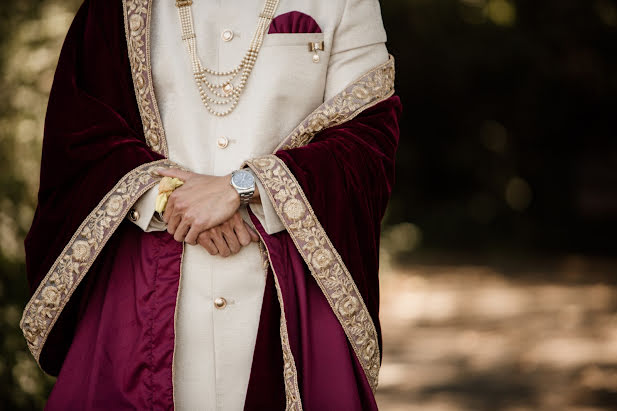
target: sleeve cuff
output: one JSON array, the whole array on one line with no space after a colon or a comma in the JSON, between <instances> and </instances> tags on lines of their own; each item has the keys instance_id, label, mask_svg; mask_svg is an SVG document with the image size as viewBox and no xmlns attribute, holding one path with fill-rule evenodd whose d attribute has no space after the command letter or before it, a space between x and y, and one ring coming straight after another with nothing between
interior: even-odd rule
<instances>
[{"instance_id":1,"label":"sleeve cuff","mask_svg":"<svg viewBox=\"0 0 617 411\"><path fill-rule=\"evenodd\" d=\"M127 218L146 232L157 231L162 231L166 230L166 224L161 220L155 217L155 203L158 192L158 184L150 189L139 198L130 211Z\"/></svg>"},{"instance_id":2,"label":"sleeve cuff","mask_svg":"<svg viewBox=\"0 0 617 411\"><path fill-rule=\"evenodd\" d=\"M262 225L267 234L273 234L285 230L285 227L278 216L270 199L260 181L256 180L256 184L259 190L261 203L255 203L249 204L249 206Z\"/></svg>"}]
</instances>

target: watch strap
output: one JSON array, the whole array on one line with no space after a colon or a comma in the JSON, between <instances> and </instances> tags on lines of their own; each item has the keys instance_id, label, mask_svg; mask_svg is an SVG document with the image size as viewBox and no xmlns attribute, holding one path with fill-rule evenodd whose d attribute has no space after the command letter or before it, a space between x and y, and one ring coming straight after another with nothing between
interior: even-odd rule
<instances>
[{"instance_id":1,"label":"watch strap","mask_svg":"<svg viewBox=\"0 0 617 411\"><path fill-rule=\"evenodd\" d=\"M239 192L240 200L240 204L243 205L247 205L250 201L254 193L254 190L246 192Z\"/></svg>"}]
</instances>

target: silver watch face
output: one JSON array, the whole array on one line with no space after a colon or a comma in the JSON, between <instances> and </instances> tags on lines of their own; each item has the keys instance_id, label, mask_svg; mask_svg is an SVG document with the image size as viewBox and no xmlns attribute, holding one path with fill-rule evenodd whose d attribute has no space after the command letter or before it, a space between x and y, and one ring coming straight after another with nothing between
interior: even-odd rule
<instances>
[{"instance_id":1,"label":"silver watch face","mask_svg":"<svg viewBox=\"0 0 617 411\"><path fill-rule=\"evenodd\" d=\"M255 180L253 174L246 170L239 170L234 172L232 176L232 182L234 186L241 190L247 190L253 188L255 184Z\"/></svg>"}]
</instances>

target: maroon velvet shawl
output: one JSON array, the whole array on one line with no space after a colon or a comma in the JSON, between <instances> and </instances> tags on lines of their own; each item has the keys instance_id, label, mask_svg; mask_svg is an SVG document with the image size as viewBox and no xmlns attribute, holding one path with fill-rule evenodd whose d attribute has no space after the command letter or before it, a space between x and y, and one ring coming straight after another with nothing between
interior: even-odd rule
<instances>
[{"instance_id":1,"label":"maroon velvet shawl","mask_svg":"<svg viewBox=\"0 0 617 411\"><path fill-rule=\"evenodd\" d=\"M43 370L59 377L47 405L47 409L118 409L173 408L172 370L174 346L174 319L183 247L166 232L145 233L125 218L134 202L161 179L152 170L175 165L167 159L164 135L153 96L147 51L149 0L143 9L126 7L126 30L121 1L86 0L71 26L62 51L51 93L45 127L38 206L25 242L27 270L32 296L24 311L21 325L30 349ZM319 108L283 141L276 154L246 161L265 187L287 230L268 236L256 218L252 218L267 249L269 268L245 409L299 409L300 402L305 409L377 409L374 397L381 350L378 310L378 258L380 225L393 183L400 103L390 90L393 74L390 62L346 88L346 109L329 118L336 101Z\"/></svg>"}]
</instances>

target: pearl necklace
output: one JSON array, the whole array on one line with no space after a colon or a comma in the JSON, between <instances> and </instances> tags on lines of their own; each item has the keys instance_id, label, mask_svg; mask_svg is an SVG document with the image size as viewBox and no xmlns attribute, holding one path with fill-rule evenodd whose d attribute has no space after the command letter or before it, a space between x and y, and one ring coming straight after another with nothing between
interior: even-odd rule
<instances>
[{"instance_id":1,"label":"pearl necklace","mask_svg":"<svg viewBox=\"0 0 617 411\"><path fill-rule=\"evenodd\" d=\"M182 31L182 39L186 46L191 59L193 73L203 104L211 114L221 117L229 114L234 110L245 87L250 74L253 69L267 30L269 27L280 0L266 0L258 21L256 30L249 47L240 64L228 71L217 71L204 67L197 53L196 40L192 12L192 0L176 0ZM207 75L220 78L218 83L208 79ZM224 107L218 110L216 106Z\"/></svg>"}]
</instances>

